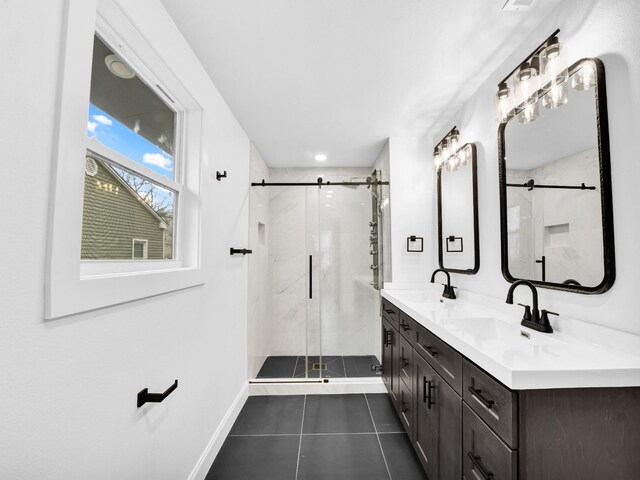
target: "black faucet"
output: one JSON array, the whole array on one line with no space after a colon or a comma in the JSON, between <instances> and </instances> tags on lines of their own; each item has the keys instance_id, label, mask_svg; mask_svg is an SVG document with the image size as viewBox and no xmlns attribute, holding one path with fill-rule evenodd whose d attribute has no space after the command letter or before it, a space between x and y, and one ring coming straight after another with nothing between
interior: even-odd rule
<instances>
[{"instance_id":1,"label":"black faucet","mask_svg":"<svg viewBox=\"0 0 640 480\"><path fill-rule=\"evenodd\" d=\"M452 299L456 299L456 296L454 290L456 287L451 286L450 281L450 276L449 272L443 269L436 269L432 274L430 282L434 284L435 275L439 272L445 272L447 279L447 285L443 284L444 288L442 296L443 298Z\"/></svg>"},{"instance_id":2,"label":"black faucet","mask_svg":"<svg viewBox=\"0 0 640 480\"><path fill-rule=\"evenodd\" d=\"M542 309L540 316L538 308L538 296L536 288L531 282L524 280L516 280L510 287L507 294L506 303L509 304L513 304L513 291L520 285L525 285L530 288L532 292L533 311L529 305L521 304L517 304L523 306L525 310L521 323L524 326L545 333L552 333L553 329L549 321L548 314L557 315L559 314Z\"/></svg>"}]
</instances>

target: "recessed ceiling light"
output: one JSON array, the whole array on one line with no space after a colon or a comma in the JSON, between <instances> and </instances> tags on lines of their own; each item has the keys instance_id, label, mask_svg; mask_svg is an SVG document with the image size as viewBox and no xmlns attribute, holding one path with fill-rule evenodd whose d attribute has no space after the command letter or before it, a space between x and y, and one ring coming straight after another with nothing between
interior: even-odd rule
<instances>
[{"instance_id":1,"label":"recessed ceiling light","mask_svg":"<svg viewBox=\"0 0 640 480\"><path fill-rule=\"evenodd\" d=\"M314 156L315 160L321 162L325 161L327 159L327 155L320 153L319 153Z\"/></svg>"},{"instance_id":2,"label":"recessed ceiling light","mask_svg":"<svg viewBox=\"0 0 640 480\"><path fill-rule=\"evenodd\" d=\"M125 79L130 79L135 77L135 73L131 69L121 58L114 54L110 54L105 57L105 63L111 73L118 77Z\"/></svg>"}]
</instances>

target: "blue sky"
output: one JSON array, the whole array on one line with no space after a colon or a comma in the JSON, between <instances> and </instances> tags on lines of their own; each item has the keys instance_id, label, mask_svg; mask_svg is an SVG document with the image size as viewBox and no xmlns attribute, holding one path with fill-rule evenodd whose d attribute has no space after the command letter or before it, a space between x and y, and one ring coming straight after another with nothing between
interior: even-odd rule
<instances>
[{"instance_id":1,"label":"blue sky","mask_svg":"<svg viewBox=\"0 0 640 480\"><path fill-rule=\"evenodd\" d=\"M87 131L89 137L95 136L101 143L134 161L168 178L173 179L174 169L174 159L158 147L136 133L132 130L90 103L88 118Z\"/></svg>"},{"instance_id":2,"label":"blue sky","mask_svg":"<svg viewBox=\"0 0 640 480\"><path fill-rule=\"evenodd\" d=\"M90 105L88 116L87 133L89 137L94 137L106 146L116 151L130 159L170 179L174 178L174 159L158 147L92 104ZM162 206L173 210L175 197L174 192L147 181L139 190L139 194L144 197L145 193L150 190L154 190L154 198L153 202L146 199L147 203L155 210ZM114 170L120 171L119 167Z\"/></svg>"}]
</instances>

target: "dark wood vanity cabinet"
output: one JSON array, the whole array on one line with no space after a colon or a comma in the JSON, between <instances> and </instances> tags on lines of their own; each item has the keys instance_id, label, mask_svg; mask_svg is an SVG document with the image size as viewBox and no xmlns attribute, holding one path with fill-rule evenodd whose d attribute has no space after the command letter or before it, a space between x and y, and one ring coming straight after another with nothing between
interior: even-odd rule
<instances>
[{"instance_id":1,"label":"dark wood vanity cabinet","mask_svg":"<svg viewBox=\"0 0 640 480\"><path fill-rule=\"evenodd\" d=\"M413 433L413 441L417 455L430 479L461 479L461 473L460 458L462 421L461 414L462 399L425 359L416 353L415 358L415 376L414 393L415 401Z\"/></svg>"},{"instance_id":2,"label":"dark wood vanity cabinet","mask_svg":"<svg viewBox=\"0 0 640 480\"><path fill-rule=\"evenodd\" d=\"M399 403L399 383L400 379L399 374L398 346L399 338L399 334L397 328L393 326L389 320L383 316L382 325L382 375L383 381L391 397L393 403L398 409Z\"/></svg>"},{"instance_id":3,"label":"dark wood vanity cabinet","mask_svg":"<svg viewBox=\"0 0 640 480\"><path fill-rule=\"evenodd\" d=\"M640 387L616 388L586 388L514 391L508 388L385 299L382 322L383 344L383 379L401 419L413 443L416 452L430 480L640 480Z\"/></svg>"}]
</instances>

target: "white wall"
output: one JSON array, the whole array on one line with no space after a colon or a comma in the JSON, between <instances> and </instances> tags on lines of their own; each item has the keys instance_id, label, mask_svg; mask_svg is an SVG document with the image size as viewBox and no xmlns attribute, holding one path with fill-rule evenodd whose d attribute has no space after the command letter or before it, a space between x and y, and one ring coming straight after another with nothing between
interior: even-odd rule
<instances>
[{"instance_id":1,"label":"white wall","mask_svg":"<svg viewBox=\"0 0 640 480\"><path fill-rule=\"evenodd\" d=\"M0 75L2 113L0 117L0 148L4 155L1 179L3 231L0 241L3 254L0 284L0 477L10 479L187 479L225 414L246 382L246 345L247 259L229 257L228 247L247 245L249 158L251 144L160 3L154 0L122 2L129 16L155 48L168 58L204 109L202 240L206 285L53 321L43 321L46 235L60 51L64 22L64 0L41 2L0 1L0 60L5 67ZM136 393L145 387L158 392L166 388L177 378L180 387L163 403L136 409ZM227 169L229 177L221 182L215 181L215 171Z\"/></svg>"},{"instance_id":2,"label":"white wall","mask_svg":"<svg viewBox=\"0 0 640 480\"><path fill-rule=\"evenodd\" d=\"M430 151L424 138L411 138L390 137L389 142L390 173L391 235L392 267L392 281L396 283L428 281L431 273L437 265L437 234L434 230L436 213L435 192ZM412 235L424 238L424 253L407 253L407 237Z\"/></svg>"},{"instance_id":3,"label":"white wall","mask_svg":"<svg viewBox=\"0 0 640 480\"><path fill-rule=\"evenodd\" d=\"M248 258L248 294L249 298L247 319L248 325L248 378L255 378L266 358L270 353L269 302L269 235L271 227L269 212L269 188L253 187L250 191L249 224L249 247L253 252ZM259 182L263 179L269 181L269 169L256 147L252 143L251 148L251 182Z\"/></svg>"},{"instance_id":4,"label":"white wall","mask_svg":"<svg viewBox=\"0 0 640 480\"><path fill-rule=\"evenodd\" d=\"M544 289L540 291L542 307L569 316L621 330L640 334L640 318L636 298L640 283L638 275L640 256L637 239L640 235L639 198L637 184L640 173L640 163L637 159L637 133L640 129L639 113L640 107L640 57L637 52L640 41L640 3L636 0L598 1L565 0L513 54L479 89L441 131L429 132L430 148L455 124L461 132L461 143L476 142L478 150L479 211L481 260L479 273L474 276L455 275L453 283L472 291L504 300L509 285L501 275L500 262L497 127L494 118L492 103L498 81L515 66L548 35L557 28L561 29L560 38L567 46L570 63L584 57L598 57L605 63L610 131L617 278L611 290L602 295L581 295ZM428 269L423 264L407 265L395 239L406 235L411 218L435 216L433 173L429 170L430 182L416 172L429 159L415 159L395 164L392 142L392 195L394 207L394 282L424 277ZM404 195L421 205L421 213L414 209L410 214L397 204ZM429 244L431 263L437 258L435 222ZM426 199L422 197L425 184L429 191Z\"/></svg>"}]
</instances>

